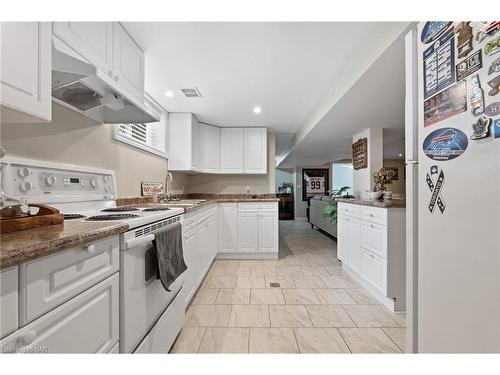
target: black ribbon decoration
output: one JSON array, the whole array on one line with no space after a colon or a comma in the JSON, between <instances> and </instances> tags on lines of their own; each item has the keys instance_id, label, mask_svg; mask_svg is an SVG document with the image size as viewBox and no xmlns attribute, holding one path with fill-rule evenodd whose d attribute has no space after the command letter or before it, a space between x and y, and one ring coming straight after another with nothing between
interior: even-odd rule
<instances>
[{"instance_id":1,"label":"black ribbon decoration","mask_svg":"<svg viewBox=\"0 0 500 375\"><path fill-rule=\"evenodd\" d=\"M437 205L441 213L444 213L446 206L443 199L441 195L441 191L443 186L445 177L442 169L440 170L437 165L430 168L430 175L428 172L426 176L426 181L429 188L431 192L431 199L428 207L430 212L434 213L435 206ZM435 180L434 182L433 177Z\"/></svg>"}]
</instances>

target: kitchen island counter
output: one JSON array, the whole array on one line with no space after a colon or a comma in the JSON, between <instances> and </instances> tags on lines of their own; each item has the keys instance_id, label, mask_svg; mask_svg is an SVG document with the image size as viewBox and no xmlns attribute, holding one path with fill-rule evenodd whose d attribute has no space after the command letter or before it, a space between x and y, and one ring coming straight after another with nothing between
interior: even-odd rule
<instances>
[{"instance_id":1,"label":"kitchen island counter","mask_svg":"<svg viewBox=\"0 0 500 375\"><path fill-rule=\"evenodd\" d=\"M378 200L371 200L355 199L341 198L336 200L339 202L355 204L357 205L361 205L374 207L385 208L406 208L406 200L402 199Z\"/></svg>"}]
</instances>

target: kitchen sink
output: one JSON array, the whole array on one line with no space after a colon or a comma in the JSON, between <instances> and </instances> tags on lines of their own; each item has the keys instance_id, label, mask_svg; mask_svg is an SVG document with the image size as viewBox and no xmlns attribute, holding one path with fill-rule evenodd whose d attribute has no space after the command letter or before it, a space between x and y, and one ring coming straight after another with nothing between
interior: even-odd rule
<instances>
[{"instance_id":1,"label":"kitchen sink","mask_svg":"<svg viewBox=\"0 0 500 375\"><path fill-rule=\"evenodd\" d=\"M183 199L179 200L172 200L164 202L162 203L168 206L177 206L181 205L184 206L189 205L187 206L192 206L208 201L205 199Z\"/></svg>"}]
</instances>

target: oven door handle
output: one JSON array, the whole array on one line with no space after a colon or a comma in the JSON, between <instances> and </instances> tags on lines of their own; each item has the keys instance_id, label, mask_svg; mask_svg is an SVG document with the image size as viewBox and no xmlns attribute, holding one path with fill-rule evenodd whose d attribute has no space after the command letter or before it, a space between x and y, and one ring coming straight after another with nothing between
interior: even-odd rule
<instances>
[{"instance_id":1,"label":"oven door handle","mask_svg":"<svg viewBox=\"0 0 500 375\"><path fill-rule=\"evenodd\" d=\"M143 236L126 241L125 246L126 250L130 249L137 246L142 245L146 243L151 242L155 239L155 235L153 234L149 234L144 236Z\"/></svg>"}]
</instances>

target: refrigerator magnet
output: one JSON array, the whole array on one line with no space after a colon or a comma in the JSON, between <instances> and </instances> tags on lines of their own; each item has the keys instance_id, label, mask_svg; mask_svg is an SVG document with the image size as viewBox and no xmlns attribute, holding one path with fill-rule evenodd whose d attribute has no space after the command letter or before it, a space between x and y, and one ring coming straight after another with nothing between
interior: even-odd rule
<instances>
[{"instance_id":1,"label":"refrigerator magnet","mask_svg":"<svg viewBox=\"0 0 500 375\"><path fill-rule=\"evenodd\" d=\"M471 90L470 97L471 115L478 116L484 113L484 97L480 82L479 75L475 74L471 79Z\"/></svg>"},{"instance_id":2,"label":"refrigerator magnet","mask_svg":"<svg viewBox=\"0 0 500 375\"><path fill-rule=\"evenodd\" d=\"M490 123L491 125L491 119L484 116L481 116L477 121L476 123L472 125L473 129L473 133L470 137L471 140L477 140L482 139L488 137L489 133Z\"/></svg>"},{"instance_id":3,"label":"refrigerator magnet","mask_svg":"<svg viewBox=\"0 0 500 375\"><path fill-rule=\"evenodd\" d=\"M466 90L467 86L466 81L461 81L444 90L432 97L424 101L424 127L427 127L436 123L442 121L467 110L467 95Z\"/></svg>"},{"instance_id":4,"label":"refrigerator magnet","mask_svg":"<svg viewBox=\"0 0 500 375\"><path fill-rule=\"evenodd\" d=\"M496 32L500 30L500 21L495 21L491 22L481 22L482 26L481 30L476 34L476 42L478 43L482 42L485 38L489 36L493 36Z\"/></svg>"},{"instance_id":5,"label":"refrigerator magnet","mask_svg":"<svg viewBox=\"0 0 500 375\"><path fill-rule=\"evenodd\" d=\"M487 84L493 89L488 92L489 97L490 96L493 96L497 94L500 90L500 75L487 82Z\"/></svg>"},{"instance_id":6,"label":"refrigerator magnet","mask_svg":"<svg viewBox=\"0 0 500 375\"><path fill-rule=\"evenodd\" d=\"M431 198L429 202L428 208L430 213L434 213L437 205L438 208L442 215L446 208L442 194L442 189L444 184L445 176L443 170L435 165L430 167L430 171L426 175L426 182L429 189L431 193Z\"/></svg>"},{"instance_id":7,"label":"refrigerator magnet","mask_svg":"<svg viewBox=\"0 0 500 375\"><path fill-rule=\"evenodd\" d=\"M484 50L485 55L492 55L500 51L500 36L497 37L491 40L485 45Z\"/></svg>"},{"instance_id":8,"label":"refrigerator magnet","mask_svg":"<svg viewBox=\"0 0 500 375\"><path fill-rule=\"evenodd\" d=\"M496 119L495 118L493 127L494 131L494 138L500 138L500 119Z\"/></svg>"},{"instance_id":9,"label":"refrigerator magnet","mask_svg":"<svg viewBox=\"0 0 500 375\"><path fill-rule=\"evenodd\" d=\"M499 73L500 71L500 57L493 61L488 70L488 75L490 75L494 73Z\"/></svg>"},{"instance_id":10,"label":"refrigerator magnet","mask_svg":"<svg viewBox=\"0 0 500 375\"><path fill-rule=\"evenodd\" d=\"M494 102L486 107L485 112L486 115L490 117L494 117L498 115L500 115L500 102Z\"/></svg>"},{"instance_id":11,"label":"refrigerator magnet","mask_svg":"<svg viewBox=\"0 0 500 375\"><path fill-rule=\"evenodd\" d=\"M452 22L450 21L430 21L425 23L421 35L421 43L427 44L432 42L451 26Z\"/></svg>"},{"instance_id":12,"label":"refrigerator magnet","mask_svg":"<svg viewBox=\"0 0 500 375\"><path fill-rule=\"evenodd\" d=\"M482 55L480 49L466 59L462 61L456 65L456 72L457 80L459 81L463 79L473 73L482 68L483 65L482 60Z\"/></svg>"},{"instance_id":13,"label":"refrigerator magnet","mask_svg":"<svg viewBox=\"0 0 500 375\"><path fill-rule=\"evenodd\" d=\"M468 139L466 134L459 129L447 127L433 131L426 137L423 143L423 150L426 156L433 160L442 161L448 161L457 158L465 152L468 146Z\"/></svg>"},{"instance_id":14,"label":"refrigerator magnet","mask_svg":"<svg viewBox=\"0 0 500 375\"><path fill-rule=\"evenodd\" d=\"M465 57L472 51L473 47L472 43L473 37L472 27L470 26L470 22L459 22L457 26L456 26L454 30L457 34L457 40L458 58Z\"/></svg>"},{"instance_id":15,"label":"refrigerator magnet","mask_svg":"<svg viewBox=\"0 0 500 375\"><path fill-rule=\"evenodd\" d=\"M450 32L441 36L429 47L423 52L423 67L424 89L424 99L426 99L438 92L449 86L455 82L455 58L454 35L451 29Z\"/></svg>"}]
</instances>

